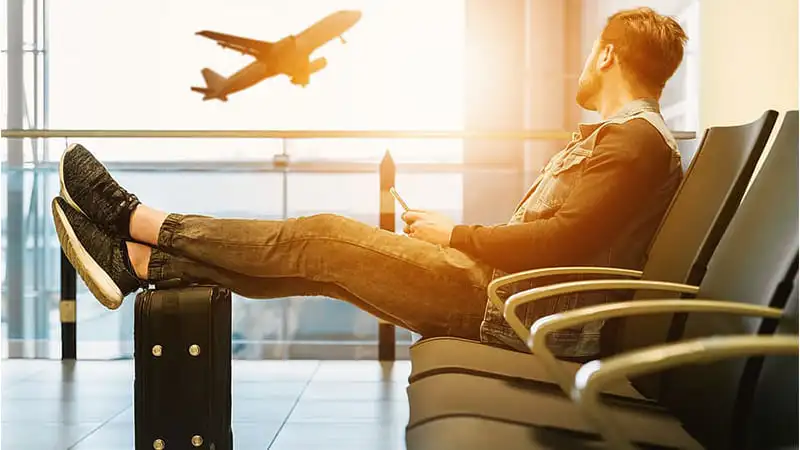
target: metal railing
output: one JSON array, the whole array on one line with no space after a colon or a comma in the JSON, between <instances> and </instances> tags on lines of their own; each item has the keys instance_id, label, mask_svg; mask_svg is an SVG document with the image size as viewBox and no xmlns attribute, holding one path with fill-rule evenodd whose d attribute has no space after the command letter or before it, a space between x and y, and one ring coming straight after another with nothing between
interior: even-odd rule
<instances>
[{"instance_id":1,"label":"metal railing","mask_svg":"<svg viewBox=\"0 0 800 450\"><path fill-rule=\"evenodd\" d=\"M287 173L307 172L322 173L378 173L380 194L379 219L380 229L395 232L396 215L394 200L388 191L394 184L398 167L413 172L449 172L464 173L477 167L469 164L428 163L396 165L388 149L379 164L343 162L303 162L291 163L286 152L285 140L290 139L458 139L466 140L566 141L572 138L572 133L559 130L521 131L417 131L357 130L349 131L327 130L90 130L8 129L0 132L0 137L8 139L38 139L61 138L68 139L91 138L239 138L282 139L282 153L274 155L272 162L258 162L260 171ZM76 306L76 272L62 252L61 259L61 285L60 306L62 359L75 359L77 351ZM395 360L395 327L390 323L379 321L378 359L383 360ZM158 166L168 170L219 170L219 162L182 162L157 162ZM108 166L124 166L133 171L138 167L152 169L152 163L133 162L129 163L112 163ZM680 140L695 139L695 132L673 131L674 136ZM35 168L54 168L57 163L36 161ZM481 164L480 170L509 170L507 165L494 167ZM249 161L228 164L246 171Z\"/></svg>"},{"instance_id":2,"label":"metal railing","mask_svg":"<svg viewBox=\"0 0 800 450\"><path fill-rule=\"evenodd\" d=\"M399 139L453 139L476 140L563 140L572 138L572 132L560 130L502 131L483 130L463 131L447 130L443 131L431 130L154 130L113 130L19 129L5 129L0 132L0 137L10 138L257 138L288 139L323 139L327 138L368 139L380 138ZM696 138L696 133L688 131L672 131L675 138L681 140Z\"/></svg>"}]
</instances>

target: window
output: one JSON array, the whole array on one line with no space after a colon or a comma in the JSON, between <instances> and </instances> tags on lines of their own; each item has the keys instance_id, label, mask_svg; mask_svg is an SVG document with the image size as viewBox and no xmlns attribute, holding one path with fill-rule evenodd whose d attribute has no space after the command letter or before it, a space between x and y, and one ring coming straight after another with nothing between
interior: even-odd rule
<instances>
[{"instance_id":1,"label":"window","mask_svg":"<svg viewBox=\"0 0 800 450\"><path fill-rule=\"evenodd\" d=\"M458 129L462 128L464 12L463 0L335 0L245 0L228 3L208 0L110 2L99 0L77 0L69 2L47 2L49 75L46 81L50 129ZM378 161L389 148L397 162L461 162L461 141L368 140L196 139L80 139L110 167L119 181L153 206L166 210L229 217L272 218L312 212L333 211L378 224L377 175L260 173L258 164L284 151L294 160ZM234 304L234 348L237 357L366 357L375 346L377 328L375 319L347 304L320 298L255 301L236 298ZM203 28L270 42L297 32L337 9L360 9L363 19L345 35L346 45L335 39L317 51L328 59L328 67L312 76L308 88L293 87L284 76L268 79L243 92L231 95L228 102L204 101L189 86L204 84L200 71L207 66L227 77L253 60L194 34ZM53 349L48 357L58 357L59 250L47 203L58 191L57 175L53 170L26 177L24 205L26 242L39 238L25 250L24 318L3 318L36 324L13 338L23 345L36 339ZM107 311L78 283L78 345L80 358L130 357L132 346L133 299L129 297L118 311ZM417 207L442 209L459 219L461 204L461 175L398 174L397 186ZM67 142L52 138L45 160L56 161ZM9 347L7 338L3 350L17 356L25 345ZM28 208L32 197L40 198L38 208ZM33 79L26 67L26 83ZM34 159L27 148L26 161Z\"/></svg>"},{"instance_id":2,"label":"window","mask_svg":"<svg viewBox=\"0 0 800 450\"><path fill-rule=\"evenodd\" d=\"M699 93L699 41L700 37L699 28L699 1L693 1L675 16L689 37L685 50L683 62L665 88L662 99L662 113L671 129L686 131L696 131L698 127Z\"/></svg>"},{"instance_id":3,"label":"window","mask_svg":"<svg viewBox=\"0 0 800 450\"><path fill-rule=\"evenodd\" d=\"M83 0L50 3L51 33L50 124L52 128L133 129L456 129L462 128L463 0L413 1L326 0L217 2L209 0L143 1L121 5L97 0ZM245 91L231 95L228 102L202 101L200 94L190 91L189 87L204 84L200 71L206 66L227 77L247 65L253 58L217 46L214 42L194 34L206 29L272 42L300 31L333 11L355 7L363 12L362 20L345 34L347 45L335 39L313 53L328 58L328 67L313 75L306 89L291 85L285 75L268 79ZM144 145L135 140L114 142L106 157L117 160L162 160L256 158L271 157L278 147L247 139L221 149L214 140L193 142L190 150L176 151L174 140ZM305 156L325 157L337 153L329 147L309 152L309 142L299 141L290 144ZM347 140L336 144L352 150L372 144ZM382 154L385 149L379 146L374 151Z\"/></svg>"}]
</instances>

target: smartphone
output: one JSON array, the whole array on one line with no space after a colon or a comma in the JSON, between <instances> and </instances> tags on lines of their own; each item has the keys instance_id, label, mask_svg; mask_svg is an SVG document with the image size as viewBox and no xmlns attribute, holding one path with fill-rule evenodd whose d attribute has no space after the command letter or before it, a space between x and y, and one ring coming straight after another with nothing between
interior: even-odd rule
<instances>
[{"instance_id":1,"label":"smartphone","mask_svg":"<svg viewBox=\"0 0 800 450\"><path fill-rule=\"evenodd\" d=\"M410 209L406 203L399 195L396 191L394 187L391 187L389 191L392 195L398 202L404 210L405 211L409 211L409 208Z\"/></svg>"}]
</instances>

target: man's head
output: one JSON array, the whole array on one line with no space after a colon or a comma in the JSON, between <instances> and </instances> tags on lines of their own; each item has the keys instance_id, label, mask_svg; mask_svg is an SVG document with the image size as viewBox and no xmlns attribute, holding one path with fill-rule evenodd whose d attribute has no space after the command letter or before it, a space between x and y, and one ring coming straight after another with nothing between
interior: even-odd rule
<instances>
[{"instance_id":1,"label":"man's head","mask_svg":"<svg viewBox=\"0 0 800 450\"><path fill-rule=\"evenodd\" d=\"M639 8L630 10L621 11L609 17L604 29L599 37L595 42L591 53L587 59L581 75L576 99L579 105L590 110L599 110L602 97L612 91L623 91L636 98L646 97L658 99L666 83L677 69L682 60L687 36L679 24L673 19L659 14L649 8Z\"/></svg>"}]
</instances>

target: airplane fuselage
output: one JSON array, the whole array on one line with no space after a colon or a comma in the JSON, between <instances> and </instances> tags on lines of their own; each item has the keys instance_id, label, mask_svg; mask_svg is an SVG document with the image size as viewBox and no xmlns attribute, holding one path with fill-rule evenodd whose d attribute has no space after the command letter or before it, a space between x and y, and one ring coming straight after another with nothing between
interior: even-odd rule
<instances>
[{"instance_id":1,"label":"airplane fuselage","mask_svg":"<svg viewBox=\"0 0 800 450\"><path fill-rule=\"evenodd\" d=\"M248 88L267 78L281 74L287 75L294 84L305 86L308 82L311 74L325 67L326 63L324 58L310 60L311 54L318 48L337 37L341 38L342 34L360 20L361 15L360 11L339 11L326 16L297 35L290 35L271 45L268 50L260 50L251 54L257 59L229 77L212 91L207 94L207 98L217 98L226 100L228 95Z\"/></svg>"},{"instance_id":2,"label":"airplane fuselage","mask_svg":"<svg viewBox=\"0 0 800 450\"><path fill-rule=\"evenodd\" d=\"M249 88L271 75L266 63L260 60L255 60L229 77L218 93L219 97L226 97L231 94Z\"/></svg>"}]
</instances>

